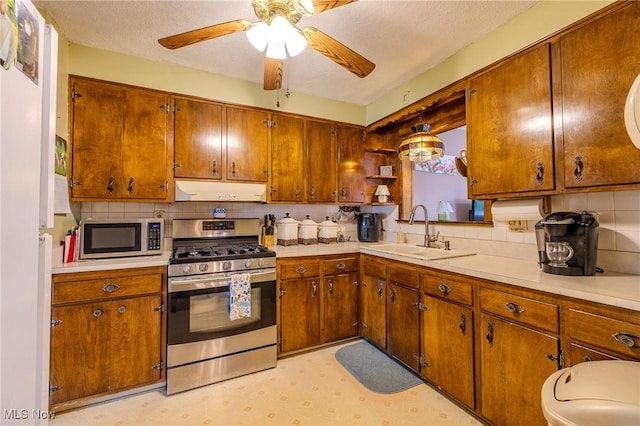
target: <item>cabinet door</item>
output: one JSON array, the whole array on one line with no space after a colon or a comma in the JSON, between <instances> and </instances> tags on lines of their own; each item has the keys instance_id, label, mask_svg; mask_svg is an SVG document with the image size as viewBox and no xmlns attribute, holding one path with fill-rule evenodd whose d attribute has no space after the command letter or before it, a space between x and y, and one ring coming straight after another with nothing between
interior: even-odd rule
<instances>
[{"instance_id":1,"label":"cabinet door","mask_svg":"<svg viewBox=\"0 0 640 426\"><path fill-rule=\"evenodd\" d=\"M111 367L109 363L109 327L110 319L109 302L99 302L60 307L53 307L51 311L52 322L60 322L51 328L50 345L50 386L58 388L50 393L50 401L51 405L102 393L109 390L109 375Z\"/></svg>"},{"instance_id":2,"label":"cabinet door","mask_svg":"<svg viewBox=\"0 0 640 426\"><path fill-rule=\"evenodd\" d=\"M121 194L121 177L122 173L121 156L123 129L123 108L124 92L122 88L103 83L71 79L72 91L70 95L71 113L71 148L72 164L69 177L71 181L71 197L80 198L119 198Z\"/></svg>"},{"instance_id":3,"label":"cabinet door","mask_svg":"<svg viewBox=\"0 0 640 426\"><path fill-rule=\"evenodd\" d=\"M425 309L421 314L421 353L423 360L421 371L422 376L442 389L470 408L475 408L474 399L474 358L473 335L473 313L472 309L438 299L427 295L423 295L423 302Z\"/></svg>"},{"instance_id":4,"label":"cabinet door","mask_svg":"<svg viewBox=\"0 0 640 426\"><path fill-rule=\"evenodd\" d=\"M562 129L564 148L564 187L572 188L607 185L640 183L640 151L633 144L625 129L623 116L627 94L640 69L638 62L640 55L640 39L637 34L640 23L640 2L631 2L626 7L579 28L560 39L562 94Z\"/></svg>"},{"instance_id":5,"label":"cabinet door","mask_svg":"<svg viewBox=\"0 0 640 426\"><path fill-rule=\"evenodd\" d=\"M545 44L531 51L518 56L492 70L473 78L470 82L468 117L468 140L469 176L472 194L476 196L550 190L555 188L553 156L550 57L550 46Z\"/></svg>"},{"instance_id":6,"label":"cabinet door","mask_svg":"<svg viewBox=\"0 0 640 426\"><path fill-rule=\"evenodd\" d=\"M272 119L273 123L271 128L272 148L272 162L271 195L272 201L281 201L300 202L304 201L304 141L304 121L300 118L285 115L273 114Z\"/></svg>"},{"instance_id":7,"label":"cabinet door","mask_svg":"<svg viewBox=\"0 0 640 426\"><path fill-rule=\"evenodd\" d=\"M223 171L222 158L222 106L214 103L179 98L175 98L174 103L175 108L174 121L174 154L175 158L174 171L174 177L181 178L221 179Z\"/></svg>"},{"instance_id":8,"label":"cabinet door","mask_svg":"<svg viewBox=\"0 0 640 426\"><path fill-rule=\"evenodd\" d=\"M115 390L157 381L161 378L161 369L159 365L163 358L161 344L162 314L160 308L162 301L159 295L149 296L113 301L110 306L111 311L110 346L110 390Z\"/></svg>"},{"instance_id":9,"label":"cabinet door","mask_svg":"<svg viewBox=\"0 0 640 426\"><path fill-rule=\"evenodd\" d=\"M319 277L294 280L282 280L280 285L281 291L281 316L280 321L281 353L302 349L320 344L320 324Z\"/></svg>"},{"instance_id":10,"label":"cabinet door","mask_svg":"<svg viewBox=\"0 0 640 426\"><path fill-rule=\"evenodd\" d=\"M387 349L389 353L400 360L415 371L419 372L419 357L420 353L419 342L419 311L418 307L419 303L420 295L418 291L400 286L393 282L389 284L387 292Z\"/></svg>"},{"instance_id":11,"label":"cabinet door","mask_svg":"<svg viewBox=\"0 0 640 426\"><path fill-rule=\"evenodd\" d=\"M123 168L122 183L122 197L133 199L166 199L168 186L167 165L168 160L167 149L167 142L168 96L164 93L132 89L125 89L123 146L122 159Z\"/></svg>"},{"instance_id":12,"label":"cabinet door","mask_svg":"<svg viewBox=\"0 0 640 426\"><path fill-rule=\"evenodd\" d=\"M363 156L364 158L364 132L362 128L342 125L338 125L338 138L339 160L338 183L338 201L341 203L363 203L365 200Z\"/></svg>"},{"instance_id":13,"label":"cabinet door","mask_svg":"<svg viewBox=\"0 0 640 426\"><path fill-rule=\"evenodd\" d=\"M322 296L323 300L323 335L322 342L325 343L338 340L343 339L357 335L357 322L358 318L357 311L357 272L353 272L344 274L325 276L323 280Z\"/></svg>"},{"instance_id":14,"label":"cabinet door","mask_svg":"<svg viewBox=\"0 0 640 426\"><path fill-rule=\"evenodd\" d=\"M306 120L306 160L308 167L306 173L306 200L309 202L337 202L337 163L338 159L336 126L335 123L311 120Z\"/></svg>"},{"instance_id":15,"label":"cabinet door","mask_svg":"<svg viewBox=\"0 0 640 426\"><path fill-rule=\"evenodd\" d=\"M268 112L257 110L227 107L227 140L226 144L227 156L227 171L226 176L227 180L241 181L267 182L269 165L268 148Z\"/></svg>"},{"instance_id":16,"label":"cabinet door","mask_svg":"<svg viewBox=\"0 0 640 426\"><path fill-rule=\"evenodd\" d=\"M541 406L541 389L546 378L559 369L557 362L550 358L559 356L559 341L556 337L538 332L520 325L493 317L483 313L481 314L480 373L479 385L480 389L481 414L497 426L521 426L547 425Z\"/></svg>"},{"instance_id":17,"label":"cabinet door","mask_svg":"<svg viewBox=\"0 0 640 426\"><path fill-rule=\"evenodd\" d=\"M360 289L360 335L381 348L386 349L386 338L387 334L386 323L386 280L365 274Z\"/></svg>"}]
</instances>

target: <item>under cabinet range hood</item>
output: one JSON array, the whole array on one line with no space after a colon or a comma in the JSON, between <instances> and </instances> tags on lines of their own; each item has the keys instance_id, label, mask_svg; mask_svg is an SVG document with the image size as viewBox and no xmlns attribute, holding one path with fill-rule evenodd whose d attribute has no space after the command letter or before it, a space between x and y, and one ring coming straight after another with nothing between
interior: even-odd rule
<instances>
[{"instance_id":1,"label":"under cabinet range hood","mask_svg":"<svg viewBox=\"0 0 640 426\"><path fill-rule=\"evenodd\" d=\"M175 201L200 201L255 202L266 203L266 184L246 183L218 182L200 181L185 181L175 180Z\"/></svg>"}]
</instances>

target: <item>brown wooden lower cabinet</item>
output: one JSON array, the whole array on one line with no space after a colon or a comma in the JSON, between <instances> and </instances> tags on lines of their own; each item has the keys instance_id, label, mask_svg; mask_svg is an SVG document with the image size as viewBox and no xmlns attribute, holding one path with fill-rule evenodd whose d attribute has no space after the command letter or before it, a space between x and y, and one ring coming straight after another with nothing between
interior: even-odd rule
<instances>
[{"instance_id":1,"label":"brown wooden lower cabinet","mask_svg":"<svg viewBox=\"0 0 640 426\"><path fill-rule=\"evenodd\" d=\"M287 353L302 350L323 344L356 336L358 332L357 322L358 296L358 254L341 256L334 255L317 257L302 257L277 259L277 271L279 291L279 353Z\"/></svg>"},{"instance_id":2,"label":"brown wooden lower cabinet","mask_svg":"<svg viewBox=\"0 0 640 426\"><path fill-rule=\"evenodd\" d=\"M137 387L160 383L164 378L165 328L164 307L164 290L166 279L166 267L152 267L98 272L88 272L54 275L51 317L50 362L50 407L54 410L59 410L81 401Z\"/></svg>"},{"instance_id":3,"label":"brown wooden lower cabinet","mask_svg":"<svg viewBox=\"0 0 640 426\"><path fill-rule=\"evenodd\" d=\"M419 373L420 367L419 361L420 357L420 332L419 309L420 295L419 291L400 285L396 282L389 282L387 292L387 352L415 371Z\"/></svg>"},{"instance_id":4,"label":"brown wooden lower cabinet","mask_svg":"<svg viewBox=\"0 0 640 426\"><path fill-rule=\"evenodd\" d=\"M374 257L367 255L361 255L361 281L359 297L359 312L360 336L383 349L387 348L386 304L387 300L386 264L384 259Z\"/></svg>"}]
</instances>

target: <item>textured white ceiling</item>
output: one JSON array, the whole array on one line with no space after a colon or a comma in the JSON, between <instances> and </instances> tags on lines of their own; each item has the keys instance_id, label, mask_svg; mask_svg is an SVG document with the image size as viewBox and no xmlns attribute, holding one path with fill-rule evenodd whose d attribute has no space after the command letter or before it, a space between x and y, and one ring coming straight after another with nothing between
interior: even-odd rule
<instances>
[{"instance_id":1,"label":"textured white ceiling","mask_svg":"<svg viewBox=\"0 0 640 426\"><path fill-rule=\"evenodd\" d=\"M314 26L374 62L377 68L362 80L309 47L300 54L285 61L283 88L366 106L397 86L421 74L532 6L539 0L511 0L507 1L479 0L436 1L430 0L361 0L351 4L301 19L297 27ZM172 51L159 46L156 39L178 33L236 19L256 20L250 0L166 1L140 0L136 1L116 0L34 0L35 5L49 13L67 39L77 44L190 67L261 84L263 77L263 54L250 45L244 33L237 33Z\"/></svg>"}]
</instances>

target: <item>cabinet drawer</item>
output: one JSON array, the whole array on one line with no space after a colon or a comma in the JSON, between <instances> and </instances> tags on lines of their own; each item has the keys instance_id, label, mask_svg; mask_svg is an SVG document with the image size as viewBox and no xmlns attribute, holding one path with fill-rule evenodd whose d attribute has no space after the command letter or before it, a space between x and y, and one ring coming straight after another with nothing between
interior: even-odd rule
<instances>
[{"instance_id":1,"label":"cabinet drawer","mask_svg":"<svg viewBox=\"0 0 640 426\"><path fill-rule=\"evenodd\" d=\"M459 276L432 272L422 273L422 291L431 295L462 303L471 306L473 302L473 295L472 284L468 282L463 278Z\"/></svg>"},{"instance_id":2,"label":"cabinet drawer","mask_svg":"<svg viewBox=\"0 0 640 426\"><path fill-rule=\"evenodd\" d=\"M416 289L419 289L419 278L420 274L418 269L401 265L393 264L388 264L388 281L391 283L397 283L397 284Z\"/></svg>"},{"instance_id":3,"label":"cabinet drawer","mask_svg":"<svg viewBox=\"0 0 640 426\"><path fill-rule=\"evenodd\" d=\"M373 257L363 256L363 269L366 274L371 276L375 276L381 278L386 278L386 262Z\"/></svg>"},{"instance_id":4,"label":"cabinet drawer","mask_svg":"<svg viewBox=\"0 0 640 426\"><path fill-rule=\"evenodd\" d=\"M147 274L149 275L117 276L94 279L54 282L53 289L52 304L56 304L69 303L102 299L107 299L140 294L157 293L162 292L163 288L163 274Z\"/></svg>"},{"instance_id":5,"label":"cabinet drawer","mask_svg":"<svg viewBox=\"0 0 640 426\"><path fill-rule=\"evenodd\" d=\"M571 339L576 340L608 350L638 359L640 359L640 325L612 318L573 309L567 311L566 325Z\"/></svg>"},{"instance_id":6,"label":"cabinet drawer","mask_svg":"<svg viewBox=\"0 0 640 426\"><path fill-rule=\"evenodd\" d=\"M602 360L615 360L619 358L617 358L605 353L601 352L572 343L571 343L569 347L569 356L571 363L571 365L575 365L581 362L597 361Z\"/></svg>"},{"instance_id":7,"label":"cabinet drawer","mask_svg":"<svg viewBox=\"0 0 640 426\"><path fill-rule=\"evenodd\" d=\"M322 262L324 275L330 275L346 273L351 272L357 272L358 265L358 261L356 257L349 257L347 258L341 258L337 259L325 260Z\"/></svg>"},{"instance_id":8,"label":"cabinet drawer","mask_svg":"<svg viewBox=\"0 0 640 426\"><path fill-rule=\"evenodd\" d=\"M304 277L316 277L320 275L320 260L311 260L304 260L285 262L280 263L280 279L294 279Z\"/></svg>"},{"instance_id":9,"label":"cabinet drawer","mask_svg":"<svg viewBox=\"0 0 640 426\"><path fill-rule=\"evenodd\" d=\"M558 333L558 306L551 304L490 289L484 288L480 288L480 304L482 310L509 319L555 333Z\"/></svg>"}]
</instances>

